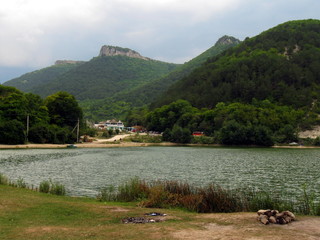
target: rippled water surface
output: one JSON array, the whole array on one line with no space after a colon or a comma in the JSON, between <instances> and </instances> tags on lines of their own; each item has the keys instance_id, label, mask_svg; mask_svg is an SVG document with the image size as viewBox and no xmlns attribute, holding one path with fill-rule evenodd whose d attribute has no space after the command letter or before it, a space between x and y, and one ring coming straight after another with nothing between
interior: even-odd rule
<instances>
[{"instance_id":1,"label":"rippled water surface","mask_svg":"<svg viewBox=\"0 0 320 240\"><path fill-rule=\"evenodd\" d=\"M136 176L146 180L181 180L195 185L202 186L211 183L215 183L227 188L249 187L271 191L285 191L289 193L301 193L302 185L307 184L308 188L320 194L320 149L280 149L258 148L222 148L200 147L143 147L141 148L61 149L52 149L0 150L0 172L14 180L22 177L28 185L38 186L41 181L51 179L65 185L69 195L95 196L100 188L110 185L117 185Z\"/></svg>"}]
</instances>

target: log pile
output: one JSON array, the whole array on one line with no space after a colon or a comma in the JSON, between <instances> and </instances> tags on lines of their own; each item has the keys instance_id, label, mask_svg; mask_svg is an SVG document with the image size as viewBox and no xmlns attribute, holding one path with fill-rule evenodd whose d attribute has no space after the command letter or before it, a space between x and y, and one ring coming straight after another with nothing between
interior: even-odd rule
<instances>
[{"instance_id":1,"label":"log pile","mask_svg":"<svg viewBox=\"0 0 320 240\"><path fill-rule=\"evenodd\" d=\"M266 225L270 223L273 224L287 224L291 222L296 220L296 218L294 214L292 212L288 211L284 211L280 213L279 212L278 210L273 210L267 209L269 210L260 210L256 213L258 214L257 220L263 224Z\"/></svg>"}]
</instances>

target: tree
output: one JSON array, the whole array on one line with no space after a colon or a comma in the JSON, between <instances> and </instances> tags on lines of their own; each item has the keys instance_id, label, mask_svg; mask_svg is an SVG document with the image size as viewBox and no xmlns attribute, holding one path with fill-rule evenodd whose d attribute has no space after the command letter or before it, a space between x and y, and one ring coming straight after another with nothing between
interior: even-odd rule
<instances>
[{"instance_id":1,"label":"tree","mask_svg":"<svg viewBox=\"0 0 320 240\"><path fill-rule=\"evenodd\" d=\"M0 123L0 143L3 144L23 144L25 141L25 129L23 124L17 120L10 120L12 121L7 121Z\"/></svg>"},{"instance_id":2,"label":"tree","mask_svg":"<svg viewBox=\"0 0 320 240\"><path fill-rule=\"evenodd\" d=\"M191 133L189 129L180 127L181 126L175 125L172 130L171 137L171 141L177 143L190 143L191 141Z\"/></svg>"},{"instance_id":3,"label":"tree","mask_svg":"<svg viewBox=\"0 0 320 240\"><path fill-rule=\"evenodd\" d=\"M79 119L82 123L82 119L83 115L82 110L79 106L74 96L66 92L59 92L47 97L45 100L46 107L48 108L49 115L51 124L56 124L57 126L64 127L69 127L73 128L76 124Z\"/></svg>"}]
</instances>

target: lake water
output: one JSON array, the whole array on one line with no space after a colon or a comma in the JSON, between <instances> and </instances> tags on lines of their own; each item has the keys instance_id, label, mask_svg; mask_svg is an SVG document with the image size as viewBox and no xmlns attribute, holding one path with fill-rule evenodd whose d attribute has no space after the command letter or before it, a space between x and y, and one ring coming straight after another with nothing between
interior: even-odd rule
<instances>
[{"instance_id":1,"label":"lake water","mask_svg":"<svg viewBox=\"0 0 320 240\"><path fill-rule=\"evenodd\" d=\"M227 188L236 188L247 187L276 192L284 191L286 194L301 195L302 187L306 183L309 190L320 194L320 149L284 149L262 148L226 148L204 147L132 147L131 148L47 149L0 150L0 172L7 176L12 180L23 178L28 185L39 186L40 181L52 179L65 185L68 195L95 197L100 189L109 185L118 185L136 176L146 180L181 180L199 186L204 186L212 182Z\"/></svg>"}]
</instances>

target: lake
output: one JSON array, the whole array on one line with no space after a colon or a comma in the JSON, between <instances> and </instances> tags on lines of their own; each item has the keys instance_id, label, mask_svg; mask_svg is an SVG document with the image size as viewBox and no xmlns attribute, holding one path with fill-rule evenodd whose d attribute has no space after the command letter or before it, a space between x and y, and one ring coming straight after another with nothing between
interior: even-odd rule
<instances>
[{"instance_id":1,"label":"lake","mask_svg":"<svg viewBox=\"0 0 320 240\"><path fill-rule=\"evenodd\" d=\"M246 187L274 192L283 192L289 195L301 195L302 187L305 183L309 191L320 194L320 149L286 149L264 148L243 148L199 147L131 147L126 148L97 148L57 149L34 149L0 150L0 172L12 180L23 179L29 186L33 185L38 187L41 181L51 179L65 185L68 195L95 197L101 188L111 185L118 185L136 176L146 180L174 180L185 181L196 186L204 186L210 183L214 183L230 189Z\"/></svg>"}]
</instances>

